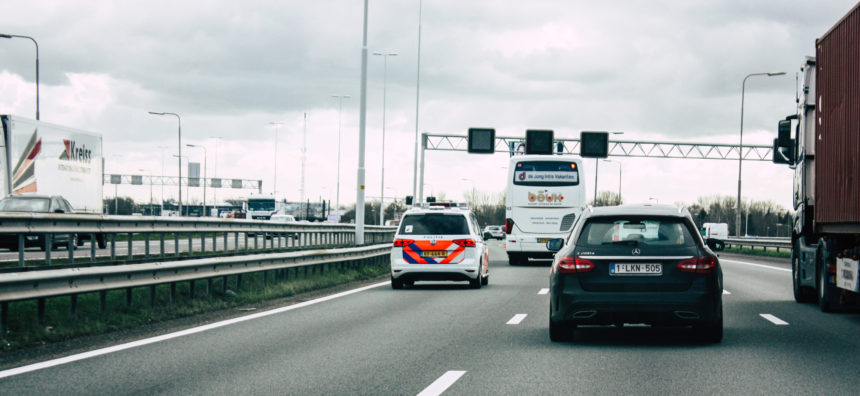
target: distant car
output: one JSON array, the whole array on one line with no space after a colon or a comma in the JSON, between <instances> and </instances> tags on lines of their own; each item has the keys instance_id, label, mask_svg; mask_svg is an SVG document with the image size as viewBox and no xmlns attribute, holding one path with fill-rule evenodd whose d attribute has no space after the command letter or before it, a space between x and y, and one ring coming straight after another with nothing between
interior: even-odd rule
<instances>
[{"instance_id":1,"label":"distant car","mask_svg":"<svg viewBox=\"0 0 860 396\"><path fill-rule=\"evenodd\" d=\"M66 199L60 196L55 196L28 194L21 194L19 195L10 195L0 201L0 212L37 213L73 213L72 207ZM47 248L45 238L45 234L24 234L24 247L30 247L37 246L44 250ZM7 248L13 251L18 251L18 234L4 233L0 233L0 248ZM76 239L76 235L62 234L54 234L52 237L51 249L59 245L69 246L69 244L75 245Z\"/></svg>"},{"instance_id":2,"label":"distant car","mask_svg":"<svg viewBox=\"0 0 860 396\"><path fill-rule=\"evenodd\" d=\"M269 221L273 222L284 223L292 222L296 222L296 220L294 216L285 214L273 214L269 220Z\"/></svg>"},{"instance_id":3,"label":"distant car","mask_svg":"<svg viewBox=\"0 0 860 396\"><path fill-rule=\"evenodd\" d=\"M404 285L411 286L417 281L468 281L471 287L477 289L488 284L489 270L489 251L481 235L477 221L472 212L465 208L429 206L408 210L401 219L401 223L395 237L390 259L391 267L391 285L393 289L402 289Z\"/></svg>"},{"instance_id":4,"label":"distant car","mask_svg":"<svg viewBox=\"0 0 860 396\"><path fill-rule=\"evenodd\" d=\"M639 323L655 325L691 325L695 334L707 342L720 342L723 335L722 292L722 273L718 258L704 243L688 211L667 205L625 205L612 207L590 208L585 211L567 239L554 239L547 243L547 249L556 252L551 270L549 334L552 341L566 341L571 339L575 328L580 324L597 325Z\"/></svg>"},{"instance_id":5,"label":"distant car","mask_svg":"<svg viewBox=\"0 0 860 396\"><path fill-rule=\"evenodd\" d=\"M504 229L500 226L486 226L483 231L483 235L484 239L504 239Z\"/></svg>"}]
</instances>

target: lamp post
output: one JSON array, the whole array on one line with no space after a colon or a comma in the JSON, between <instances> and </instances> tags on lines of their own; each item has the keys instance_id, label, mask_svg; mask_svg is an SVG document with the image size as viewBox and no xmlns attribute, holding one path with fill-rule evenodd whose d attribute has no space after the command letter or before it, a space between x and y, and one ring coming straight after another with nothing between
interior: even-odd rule
<instances>
[{"instance_id":1,"label":"lamp post","mask_svg":"<svg viewBox=\"0 0 860 396\"><path fill-rule=\"evenodd\" d=\"M384 63L384 72L383 95L383 108L382 131L382 145L381 152L382 150L381 161L381 183L380 208L384 208L384 191L385 193L384 180L385 136L386 116L386 103L387 81L387 58L390 56L397 56L397 53L388 53L374 52L373 56L382 56ZM380 209L380 225L384 224L384 211Z\"/></svg>"},{"instance_id":2,"label":"lamp post","mask_svg":"<svg viewBox=\"0 0 860 396\"><path fill-rule=\"evenodd\" d=\"M9 39L14 38L25 38L30 40L34 43L36 52L35 67L36 95L36 121L40 120L39 101L39 49L37 41L33 37L21 35L4 34L0 34L0 38L5 38Z\"/></svg>"},{"instance_id":3,"label":"lamp post","mask_svg":"<svg viewBox=\"0 0 860 396\"><path fill-rule=\"evenodd\" d=\"M416 76L416 95L415 128L414 164L413 173L413 195L415 202L420 202L423 195L423 183L418 183L419 139L419 110L420 88L420 66L421 44L421 30L422 8L422 1L419 0L418 29L417 57Z\"/></svg>"},{"instance_id":4,"label":"lamp post","mask_svg":"<svg viewBox=\"0 0 860 396\"><path fill-rule=\"evenodd\" d=\"M597 201L598 189L598 172L599 158L595 158L595 173L594 194L593 205L596 205ZM616 135L620 135L625 133L623 131L619 131L617 132L609 132L609 134Z\"/></svg>"},{"instance_id":5,"label":"lamp post","mask_svg":"<svg viewBox=\"0 0 860 396\"><path fill-rule=\"evenodd\" d=\"M338 122L338 150L337 159L336 200L335 210L339 210L339 204L340 170L341 148L341 123L342 103L343 99L347 99L352 96L346 95L332 95L333 98L337 98L339 103Z\"/></svg>"},{"instance_id":6,"label":"lamp post","mask_svg":"<svg viewBox=\"0 0 860 396\"><path fill-rule=\"evenodd\" d=\"M747 75L742 82L742 95L741 112L740 133L740 137L738 149L739 158L738 179L738 191L736 217L736 236L741 237L741 187L742 171L743 149L743 128L744 108L745 86L746 81L749 77L756 76L778 76L785 75L785 72L768 72L766 73L752 73Z\"/></svg>"},{"instance_id":7,"label":"lamp post","mask_svg":"<svg viewBox=\"0 0 860 396\"><path fill-rule=\"evenodd\" d=\"M156 115L172 115L176 117L178 121L178 156L177 154L178 162L178 203L179 215L182 216L182 193L181 189L182 185L181 158L182 158L181 149L182 145L181 140L181 118L179 114L168 112L151 112L150 110L149 114Z\"/></svg>"},{"instance_id":8,"label":"lamp post","mask_svg":"<svg viewBox=\"0 0 860 396\"><path fill-rule=\"evenodd\" d=\"M185 146L199 148L203 149L204 155L204 165L203 188L203 216L208 218L208 214L206 204L206 191L207 169L207 151L205 146L192 144L188 144Z\"/></svg>"},{"instance_id":9,"label":"lamp post","mask_svg":"<svg viewBox=\"0 0 860 396\"><path fill-rule=\"evenodd\" d=\"M609 162L616 163L619 165L619 181L618 194L618 198L619 206L622 202L621 196L622 176L622 164L620 161L616 161L605 159L604 160L605 162Z\"/></svg>"},{"instance_id":10,"label":"lamp post","mask_svg":"<svg viewBox=\"0 0 860 396\"><path fill-rule=\"evenodd\" d=\"M163 214L164 210L164 176L165 178L164 171L164 155L163 150L168 148L168 146L157 146L161 151L161 175L160 190L161 194L160 207L160 214Z\"/></svg>"},{"instance_id":11,"label":"lamp post","mask_svg":"<svg viewBox=\"0 0 860 396\"><path fill-rule=\"evenodd\" d=\"M274 174L273 191L273 195L277 198L277 160L278 154L277 150L279 126L283 125L283 123L277 122L269 122L269 125L274 125L276 132L275 136L274 157Z\"/></svg>"},{"instance_id":12,"label":"lamp post","mask_svg":"<svg viewBox=\"0 0 860 396\"><path fill-rule=\"evenodd\" d=\"M213 174L213 178L218 178L217 168L219 157L219 146L225 137L219 136L210 136L211 139L217 139L216 144L215 157ZM217 188L213 185L213 205L217 208L218 203L217 200Z\"/></svg>"},{"instance_id":13,"label":"lamp post","mask_svg":"<svg viewBox=\"0 0 860 396\"><path fill-rule=\"evenodd\" d=\"M359 125L358 154L356 198L355 244L360 246L364 244L365 240L364 236L365 224L365 158L366 116L367 66L368 48L367 50L368 32L368 16L369 0L364 0L363 27L363 34L361 54L361 71Z\"/></svg>"}]
</instances>

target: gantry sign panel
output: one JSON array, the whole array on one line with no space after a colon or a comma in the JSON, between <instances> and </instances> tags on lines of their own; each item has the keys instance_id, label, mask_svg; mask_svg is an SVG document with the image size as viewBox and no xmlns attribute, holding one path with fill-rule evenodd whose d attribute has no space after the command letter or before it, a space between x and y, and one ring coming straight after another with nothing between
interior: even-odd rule
<instances>
[{"instance_id":1,"label":"gantry sign panel","mask_svg":"<svg viewBox=\"0 0 860 396\"><path fill-rule=\"evenodd\" d=\"M609 145L608 155L616 157L635 157L701 159L739 160L738 146L729 144L678 142L660 142L638 141L610 140ZM432 134L424 133L423 148L427 150L456 151L468 151L468 136ZM496 136L495 151L519 153L525 152L525 139L521 137L514 137ZM754 145L743 145L743 160L763 161L772 162L772 146ZM556 138L555 142L563 144L563 153L568 154L580 154L580 139Z\"/></svg>"}]
</instances>

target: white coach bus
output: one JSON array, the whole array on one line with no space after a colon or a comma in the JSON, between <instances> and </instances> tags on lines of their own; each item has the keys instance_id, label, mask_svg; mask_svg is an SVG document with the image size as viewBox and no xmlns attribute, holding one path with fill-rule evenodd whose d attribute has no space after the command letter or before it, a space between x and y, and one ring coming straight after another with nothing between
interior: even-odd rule
<instances>
[{"instance_id":1,"label":"white coach bus","mask_svg":"<svg viewBox=\"0 0 860 396\"><path fill-rule=\"evenodd\" d=\"M585 205L585 186L582 177L582 161L579 157L556 155L521 155L511 157L508 171L505 232L506 248L510 265L527 264L529 258L552 258L552 253L547 250L546 243L550 239L567 237L575 221L582 212Z\"/></svg>"}]
</instances>

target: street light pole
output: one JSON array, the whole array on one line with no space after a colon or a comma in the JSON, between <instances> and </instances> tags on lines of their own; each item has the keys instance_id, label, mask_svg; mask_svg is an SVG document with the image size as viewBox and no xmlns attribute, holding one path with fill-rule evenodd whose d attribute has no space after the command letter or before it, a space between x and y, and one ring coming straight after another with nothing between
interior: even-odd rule
<instances>
[{"instance_id":1,"label":"street light pole","mask_svg":"<svg viewBox=\"0 0 860 396\"><path fill-rule=\"evenodd\" d=\"M745 86L746 81L749 77L756 76L778 76L786 74L785 72L768 72L766 73L751 73L744 78L742 82L742 95L741 112L740 133L740 137L738 149L739 158L738 177L738 191L736 217L736 236L741 237L741 188L742 172L743 150L743 128L744 108Z\"/></svg>"},{"instance_id":2,"label":"street light pole","mask_svg":"<svg viewBox=\"0 0 860 396\"><path fill-rule=\"evenodd\" d=\"M181 149L182 145L181 140L181 118L179 114L168 112L151 112L150 110L149 114L156 115L172 115L176 117L178 121L178 185L179 189L178 198L178 202L179 216L183 216L182 207L182 186L181 157L182 159Z\"/></svg>"},{"instance_id":3,"label":"street light pole","mask_svg":"<svg viewBox=\"0 0 860 396\"><path fill-rule=\"evenodd\" d=\"M380 213L380 225L384 225L384 190L385 192L384 181L385 135L386 119L386 102L387 80L387 58L390 56L397 56L397 53L386 53L374 52L373 55L378 56L382 56L384 61L384 73L383 96L383 109L382 132L381 178Z\"/></svg>"},{"instance_id":4,"label":"street light pole","mask_svg":"<svg viewBox=\"0 0 860 396\"><path fill-rule=\"evenodd\" d=\"M358 246L363 245L365 241L364 235L365 223L364 213L365 195L365 147L366 125L366 98L367 76L367 59L368 51L367 47L368 35L368 0L364 0L363 29L363 37L361 55L361 78L359 132L358 157L356 209L355 234L355 241Z\"/></svg>"},{"instance_id":5,"label":"street light pole","mask_svg":"<svg viewBox=\"0 0 860 396\"><path fill-rule=\"evenodd\" d=\"M164 209L164 177L165 179L164 170L164 156L163 149L167 149L169 146L157 146L157 148L161 149L161 177L160 190L161 194L160 207L160 214L163 215Z\"/></svg>"},{"instance_id":6,"label":"street light pole","mask_svg":"<svg viewBox=\"0 0 860 396\"><path fill-rule=\"evenodd\" d=\"M337 162L336 195L336 201L335 210L339 210L339 197L340 179L340 175L341 143L341 125L342 103L343 99L352 97L348 95L332 95L333 98L337 98L339 103L338 122L338 147Z\"/></svg>"},{"instance_id":7,"label":"street light pole","mask_svg":"<svg viewBox=\"0 0 860 396\"><path fill-rule=\"evenodd\" d=\"M283 125L283 123L277 122L269 122L269 125L274 125L276 129L276 133L274 151L274 173L273 194L277 200L277 159L278 155L277 151L278 141L278 136L279 126Z\"/></svg>"},{"instance_id":8,"label":"street light pole","mask_svg":"<svg viewBox=\"0 0 860 396\"><path fill-rule=\"evenodd\" d=\"M596 206L597 202L598 188L598 171L599 159L595 157L595 172L594 193L593 206ZM622 131L618 131L616 132L609 132L609 134L616 135L620 135L625 133Z\"/></svg>"},{"instance_id":9,"label":"street light pole","mask_svg":"<svg viewBox=\"0 0 860 396\"><path fill-rule=\"evenodd\" d=\"M422 8L422 1L419 0L418 31L417 56L416 77L416 100L415 123L415 140L414 157L413 180L413 204L420 202L420 199L423 194L423 183L419 183L418 179L419 143L419 110L420 88L420 66L421 44L421 30Z\"/></svg>"},{"instance_id":10,"label":"street light pole","mask_svg":"<svg viewBox=\"0 0 860 396\"><path fill-rule=\"evenodd\" d=\"M206 147L201 145L187 144L188 147L194 147L203 149L204 153L204 165L203 188L203 216L208 218L208 214L206 204L206 191L207 169L207 151Z\"/></svg>"},{"instance_id":11,"label":"street light pole","mask_svg":"<svg viewBox=\"0 0 860 396\"><path fill-rule=\"evenodd\" d=\"M14 38L25 38L30 40L34 43L36 52L35 67L36 95L36 121L40 120L39 101L39 47L37 41L33 37L21 35L4 34L0 34L0 38L5 38L9 39Z\"/></svg>"},{"instance_id":12,"label":"street light pole","mask_svg":"<svg viewBox=\"0 0 860 396\"><path fill-rule=\"evenodd\" d=\"M622 178L622 164L620 161L616 161L605 159L604 158L604 162L618 163L619 167L619 181L618 194L618 198L619 206L622 202L621 196Z\"/></svg>"}]
</instances>

